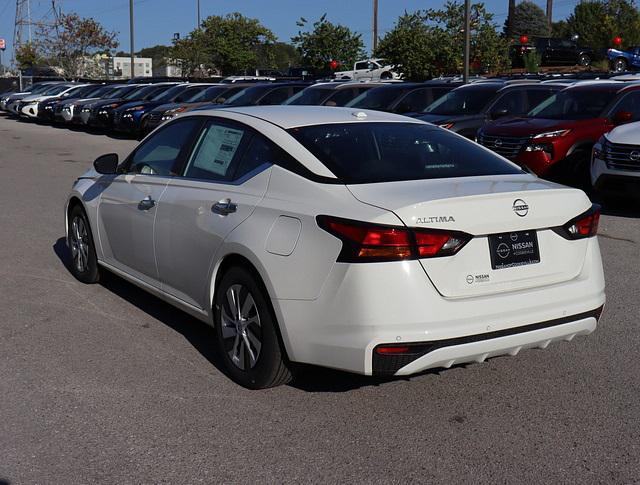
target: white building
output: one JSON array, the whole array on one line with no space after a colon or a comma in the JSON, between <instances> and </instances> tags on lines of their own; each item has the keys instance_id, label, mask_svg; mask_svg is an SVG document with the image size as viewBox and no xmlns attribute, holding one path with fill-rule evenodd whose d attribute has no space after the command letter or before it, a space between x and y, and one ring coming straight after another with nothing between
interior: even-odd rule
<instances>
[{"instance_id":1,"label":"white building","mask_svg":"<svg viewBox=\"0 0 640 485\"><path fill-rule=\"evenodd\" d=\"M108 76L112 79L127 79L131 78L131 61L130 57L110 57L108 64ZM151 58L136 58L134 60L134 77L149 77L153 76L153 64Z\"/></svg>"},{"instance_id":2,"label":"white building","mask_svg":"<svg viewBox=\"0 0 640 485\"><path fill-rule=\"evenodd\" d=\"M154 65L152 71L154 77L181 77L182 75L181 61L167 58L164 58L162 62L158 65Z\"/></svg>"}]
</instances>

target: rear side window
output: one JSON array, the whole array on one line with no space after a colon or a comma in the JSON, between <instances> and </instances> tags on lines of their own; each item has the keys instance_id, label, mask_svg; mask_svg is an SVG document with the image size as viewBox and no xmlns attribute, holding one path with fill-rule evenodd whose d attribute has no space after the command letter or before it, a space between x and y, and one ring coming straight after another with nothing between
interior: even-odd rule
<instances>
[{"instance_id":1,"label":"rear side window","mask_svg":"<svg viewBox=\"0 0 640 485\"><path fill-rule=\"evenodd\" d=\"M398 113L417 112L422 111L433 102L451 90L447 88L422 88L413 91L408 94L399 102L394 111Z\"/></svg>"},{"instance_id":2,"label":"rear side window","mask_svg":"<svg viewBox=\"0 0 640 485\"><path fill-rule=\"evenodd\" d=\"M309 126L291 129L289 133L311 152L344 183L351 184L491 175L520 174L521 170L498 156L461 137L429 125L413 123L357 123L351 123Z\"/></svg>"},{"instance_id":3,"label":"rear side window","mask_svg":"<svg viewBox=\"0 0 640 485\"><path fill-rule=\"evenodd\" d=\"M334 94L327 100L323 104L326 106L336 106L341 107L346 105L347 103L366 90L366 89L345 88L341 89L336 89Z\"/></svg>"}]
</instances>

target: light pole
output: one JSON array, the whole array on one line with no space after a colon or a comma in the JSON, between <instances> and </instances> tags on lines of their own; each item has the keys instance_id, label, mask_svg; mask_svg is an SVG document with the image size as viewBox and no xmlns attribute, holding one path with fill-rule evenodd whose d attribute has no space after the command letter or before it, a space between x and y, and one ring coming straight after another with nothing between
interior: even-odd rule
<instances>
[{"instance_id":1,"label":"light pole","mask_svg":"<svg viewBox=\"0 0 640 485\"><path fill-rule=\"evenodd\" d=\"M373 0L373 26L372 33L373 37L372 42L372 54L376 51L377 47L378 37L378 0Z\"/></svg>"},{"instance_id":2,"label":"light pole","mask_svg":"<svg viewBox=\"0 0 640 485\"><path fill-rule=\"evenodd\" d=\"M201 22L200 7L200 0L197 0L197 29L200 29Z\"/></svg>"},{"instance_id":3,"label":"light pole","mask_svg":"<svg viewBox=\"0 0 640 485\"><path fill-rule=\"evenodd\" d=\"M134 79L135 75L134 73L135 69L135 65L134 42L134 15L133 0L129 0L130 20L130 61L131 65L130 74L130 78Z\"/></svg>"},{"instance_id":4,"label":"light pole","mask_svg":"<svg viewBox=\"0 0 640 485\"><path fill-rule=\"evenodd\" d=\"M464 29L464 66L463 81L465 84L468 83L469 77L469 68L470 34L470 0L465 0Z\"/></svg>"}]
</instances>

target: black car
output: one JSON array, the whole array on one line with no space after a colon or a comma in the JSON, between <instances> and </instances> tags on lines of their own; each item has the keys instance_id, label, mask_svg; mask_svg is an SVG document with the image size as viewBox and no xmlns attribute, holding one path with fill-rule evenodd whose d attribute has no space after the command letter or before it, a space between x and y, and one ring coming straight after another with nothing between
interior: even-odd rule
<instances>
[{"instance_id":1,"label":"black car","mask_svg":"<svg viewBox=\"0 0 640 485\"><path fill-rule=\"evenodd\" d=\"M296 105L337 106L342 107L364 92L373 88L382 86L384 83L344 82L329 82L312 85L288 99L284 104L289 105Z\"/></svg>"},{"instance_id":2,"label":"black car","mask_svg":"<svg viewBox=\"0 0 640 485\"><path fill-rule=\"evenodd\" d=\"M95 103L99 103L105 101L118 101L132 92L139 89L140 85L128 84L123 85L116 85L113 89L102 95L97 99L91 99L77 103L75 106L72 122L86 125L90 117L92 107Z\"/></svg>"},{"instance_id":3,"label":"black car","mask_svg":"<svg viewBox=\"0 0 640 485\"><path fill-rule=\"evenodd\" d=\"M117 100L111 99L100 102L93 103L91 109L89 118L87 123L90 127L109 129L113 122L113 116L115 109L127 103L134 101L147 101L163 93L175 84L170 84L158 84L142 85Z\"/></svg>"},{"instance_id":4,"label":"black car","mask_svg":"<svg viewBox=\"0 0 640 485\"><path fill-rule=\"evenodd\" d=\"M232 106L278 105L282 104L309 86L309 83L303 82L284 82L280 83L265 83L247 87L225 101L221 106L227 107Z\"/></svg>"},{"instance_id":5,"label":"black car","mask_svg":"<svg viewBox=\"0 0 640 485\"><path fill-rule=\"evenodd\" d=\"M222 104L236 94L248 87L254 87L254 84L243 84L233 83L231 84L214 84L184 102L170 103L161 105L153 109L143 118L141 130L143 134L149 133L162 123L184 112L190 111L202 106L214 104Z\"/></svg>"},{"instance_id":6,"label":"black car","mask_svg":"<svg viewBox=\"0 0 640 485\"><path fill-rule=\"evenodd\" d=\"M424 110L417 118L443 127L473 140L478 130L487 123L498 118L524 114L547 98L567 86L544 83L508 84L501 82L481 82L461 86L451 91L437 100Z\"/></svg>"},{"instance_id":7,"label":"black car","mask_svg":"<svg viewBox=\"0 0 640 485\"><path fill-rule=\"evenodd\" d=\"M373 88L364 92L345 105L348 107L375 110L402 114L414 112L420 112L439 98L460 85L459 83L426 82L428 83L399 83L389 84Z\"/></svg>"},{"instance_id":8,"label":"black car","mask_svg":"<svg viewBox=\"0 0 640 485\"><path fill-rule=\"evenodd\" d=\"M196 84L182 83L170 87L170 88L146 101L132 101L115 108L113 116L113 130L135 136L142 134L142 124L143 120L150 111L159 106L164 104L178 102L183 102L211 86L211 83Z\"/></svg>"},{"instance_id":9,"label":"black car","mask_svg":"<svg viewBox=\"0 0 640 485\"><path fill-rule=\"evenodd\" d=\"M523 56L533 50L541 55L541 65L572 65L589 66L596 57L592 48L579 46L575 40L558 38L541 37L534 39L533 44L524 44L514 46L512 52L513 65L523 65Z\"/></svg>"}]
</instances>

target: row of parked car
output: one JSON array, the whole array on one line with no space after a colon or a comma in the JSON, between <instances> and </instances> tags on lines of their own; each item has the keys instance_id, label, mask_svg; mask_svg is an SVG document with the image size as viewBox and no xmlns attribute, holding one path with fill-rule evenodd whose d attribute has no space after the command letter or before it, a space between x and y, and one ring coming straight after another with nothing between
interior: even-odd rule
<instances>
[{"instance_id":1,"label":"row of parked car","mask_svg":"<svg viewBox=\"0 0 640 485\"><path fill-rule=\"evenodd\" d=\"M418 118L445 128L471 139L542 176L581 186L588 184L591 170L591 183L603 193L635 193L637 186L631 182L640 181L640 135L636 124L615 128L640 119L640 79L636 76L605 80L555 79L478 79L464 85L459 79L442 79L419 83L393 81L367 82L324 82L312 84L307 82L240 83L224 84L171 82L105 85L56 82L35 84L28 92L0 94L0 108L12 115L46 122L61 123L117 132L134 137L142 137L164 122L188 111L258 105L322 105L386 111Z\"/></svg>"}]
</instances>

